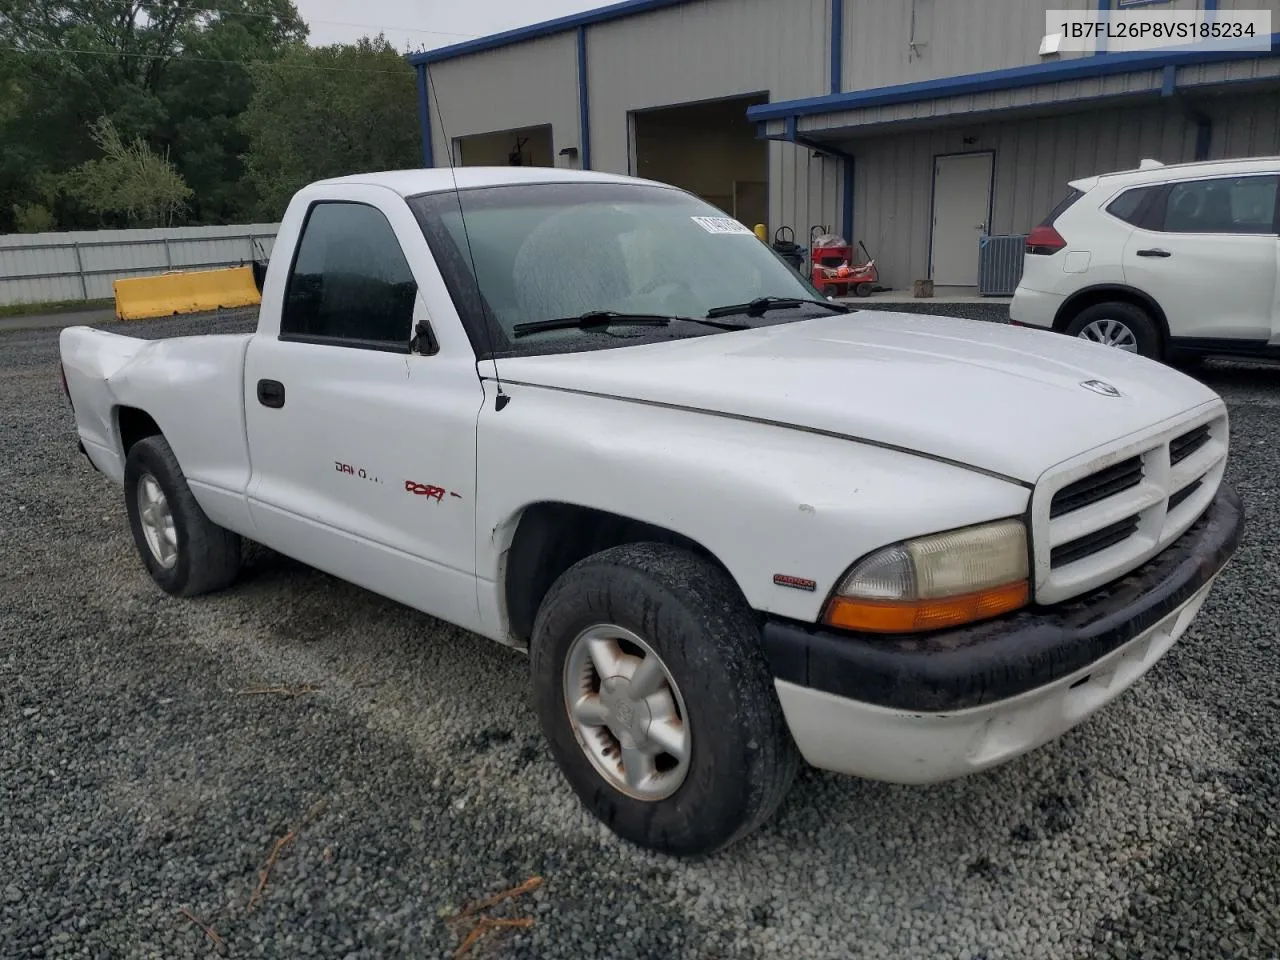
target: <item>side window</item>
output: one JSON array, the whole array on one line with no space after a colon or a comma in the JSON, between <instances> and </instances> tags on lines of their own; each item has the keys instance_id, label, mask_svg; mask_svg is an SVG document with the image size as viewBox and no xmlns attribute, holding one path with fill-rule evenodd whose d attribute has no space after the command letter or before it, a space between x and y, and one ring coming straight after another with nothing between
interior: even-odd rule
<instances>
[{"instance_id":1,"label":"side window","mask_svg":"<svg viewBox=\"0 0 1280 960\"><path fill-rule=\"evenodd\" d=\"M1121 220L1132 225L1141 226L1144 219L1141 215L1144 209L1145 202L1159 187L1138 187L1124 191L1106 207L1107 212Z\"/></svg>"},{"instance_id":2,"label":"side window","mask_svg":"<svg viewBox=\"0 0 1280 960\"><path fill-rule=\"evenodd\" d=\"M1275 232L1276 194L1280 177L1273 175L1210 179L1175 183L1169 187L1164 213L1163 232L1179 233L1271 234Z\"/></svg>"},{"instance_id":3,"label":"side window","mask_svg":"<svg viewBox=\"0 0 1280 960\"><path fill-rule=\"evenodd\" d=\"M384 215L374 207L353 202L321 202L312 207L305 224L285 295L281 325L282 339L318 339L353 346L409 346L417 287L394 231Z\"/></svg>"}]
</instances>

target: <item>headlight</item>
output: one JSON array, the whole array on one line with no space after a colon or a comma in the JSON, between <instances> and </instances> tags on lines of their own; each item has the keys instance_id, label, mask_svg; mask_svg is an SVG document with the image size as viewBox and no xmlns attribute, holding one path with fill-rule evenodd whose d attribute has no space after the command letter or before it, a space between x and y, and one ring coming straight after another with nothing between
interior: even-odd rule
<instances>
[{"instance_id":1,"label":"headlight","mask_svg":"<svg viewBox=\"0 0 1280 960\"><path fill-rule=\"evenodd\" d=\"M858 562L841 582L823 614L823 621L830 626L852 630L889 633L915 632L955 626L993 617L1025 606L1030 600L1028 545L1024 522L1011 519L914 539L879 549Z\"/></svg>"}]
</instances>

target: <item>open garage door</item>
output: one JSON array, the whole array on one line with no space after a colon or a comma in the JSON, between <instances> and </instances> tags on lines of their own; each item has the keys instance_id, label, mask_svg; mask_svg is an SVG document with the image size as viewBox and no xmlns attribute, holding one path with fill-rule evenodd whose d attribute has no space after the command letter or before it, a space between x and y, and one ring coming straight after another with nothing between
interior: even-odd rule
<instances>
[{"instance_id":1,"label":"open garage door","mask_svg":"<svg viewBox=\"0 0 1280 960\"><path fill-rule=\"evenodd\" d=\"M555 167L551 124L540 126L478 134L455 138L457 164L461 166L522 166Z\"/></svg>"},{"instance_id":2,"label":"open garage door","mask_svg":"<svg viewBox=\"0 0 1280 960\"><path fill-rule=\"evenodd\" d=\"M722 209L749 227L768 222L768 142L757 138L755 125L747 121L746 112L750 106L767 102L767 95L758 94L734 98L657 108L631 113L633 174L683 188Z\"/></svg>"}]
</instances>

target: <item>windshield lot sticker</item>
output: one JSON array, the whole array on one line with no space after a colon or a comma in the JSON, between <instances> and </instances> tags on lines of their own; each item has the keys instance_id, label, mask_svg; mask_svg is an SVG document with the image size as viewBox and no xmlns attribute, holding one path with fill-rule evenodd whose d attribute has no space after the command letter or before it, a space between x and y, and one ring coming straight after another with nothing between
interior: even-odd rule
<instances>
[{"instance_id":1,"label":"windshield lot sticker","mask_svg":"<svg viewBox=\"0 0 1280 960\"><path fill-rule=\"evenodd\" d=\"M690 218L707 232L716 235L743 235L756 237L752 231L735 219L728 217L708 217L697 216Z\"/></svg>"}]
</instances>

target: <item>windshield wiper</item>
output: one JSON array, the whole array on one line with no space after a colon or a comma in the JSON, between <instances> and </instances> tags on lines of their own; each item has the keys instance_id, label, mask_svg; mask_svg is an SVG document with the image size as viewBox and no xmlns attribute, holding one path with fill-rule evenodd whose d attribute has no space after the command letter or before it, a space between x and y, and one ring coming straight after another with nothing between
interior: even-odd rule
<instances>
[{"instance_id":1,"label":"windshield wiper","mask_svg":"<svg viewBox=\"0 0 1280 960\"><path fill-rule=\"evenodd\" d=\"M581 329L586 330L625 325L644 326L668 326L673 318L661 315L645 314L630 314L604 310L591 311L572 317L557 318L516 324L513 328L514 336L521 336L537 332L568 329Z\"/></svg>"},{"instance_id":2,"label":"windshield wiper","mask_svg":"<svg viewBox=\"0 0 1280 960\"><path fill-rule=\"evenodd\" d=\"M617 325L666 327L673 321L691 322L728 330L747 329L745 324L709 322L714 318L699 318L650 314L633 314L614 311L601 310L587 312L577 316L520 323L513 326L513 335L518 337L537 332L570 329L594 330Z\"/></svg>"},{"instance_id":3,"label":"windshield wiper","mask_svg":"<svg viewBox=\"0 0 1280 960\"><path fill-rule=\"evenodd\" d=\"M845 305L831 301L812 299L773 297L761 297L746 303L721 306L708 311L706 315L708 319L741 315L759 317L769 310L794 308L806 305L820 306L838 313L850 313L850 308Z\"/></svg>"}]
</instances>

